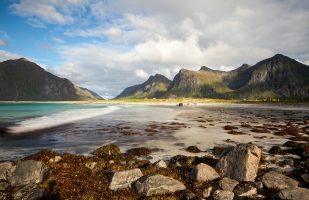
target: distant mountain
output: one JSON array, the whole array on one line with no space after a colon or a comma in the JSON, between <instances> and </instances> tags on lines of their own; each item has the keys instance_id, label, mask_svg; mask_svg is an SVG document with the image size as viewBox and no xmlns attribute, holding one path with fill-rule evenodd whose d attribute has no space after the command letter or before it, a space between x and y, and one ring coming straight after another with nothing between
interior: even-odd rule
<instances>
[{"instance_id":1,"label":"distant mountain","mask_svg":"<svg viewBox=\"0 0 309 200\"><path fill-rule=\"evenodd\" d=\"M295 60L280 54L277 55L259 62L252 66L244 64L234 70L226 72L225 71L213 70L205 66L202 67L197 71L182 69L176 75L171 83L166 82L165 86L169 88L160 91L162 92L156 96L165 98L172 97L214 98L235 99L246 99L250 100L261 99L296 99L309 99L309 66L303 64ZM126 96L130 99L130 96L145 98L154 97L148 93L143 91L149 80L142 84L127 88L120 96ZM141 95L131 95L133 94L143 94Z\"/></svg>"},{"instance_id":2,"label":"distant mountain","mask_svg":"<svg viewBox=\"0 0 309 200\"><path fill-rule=\"evenodd\" d=\"M102 97L87 89L79 87L75 85L69 80L64 78L60 78L46 71L38 65L23 58L19 59L13 60L8 60L0 63L0 101L50 101L81 100L93 100L102 99Z\"/></svg>"},{"instance_id":3,"label":"distant mountain","mask_svg":"<svg viewBox=\"0 0 309 200\"><path fill-rule=\"evenodd\" d=\"M172 83L169 79L162 75L158 74L157 74L153 76L150 76L148 80L141 84L135 85L127 88L116 97L116 99L131 98L158 98L162 96L167 91L169 86Z\"/></svg>"}]
</instances>

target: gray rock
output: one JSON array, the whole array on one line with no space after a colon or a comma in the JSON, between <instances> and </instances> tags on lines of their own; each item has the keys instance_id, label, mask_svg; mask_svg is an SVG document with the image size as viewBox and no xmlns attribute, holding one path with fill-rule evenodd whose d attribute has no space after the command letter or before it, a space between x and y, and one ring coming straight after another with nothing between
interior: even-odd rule
<instances>
[{"instance_id":1,"label":"gray rock","mask_svg":"<svg viewBox=\"0 0 309 200\"><path fill-rule=\"evenodd\" d=\"M137 168L135 169L114 172L111 178L109 189L113 190L117 190L126 188L131 187L131 184L138 179L143 176L143 175L140 169Z\"/></svg>"},{"instance_id":2,"label":"gray rock","mask_svg":"<svg viewBox=\"0 0 309 200\"><path fill-rule=\"evenodd\" d=\"M43 199L46 195L46 191L42 188L35 184L32 184L25 186L20 189L13 194L13 199L16 200L38 200Z\"/></svg>"},{"instance_id":3,"label":"gray rock","mask_svg":"<svg viewBox=\"0 0 309 200\"><path fill-rule=\"evenodd\" d=\"M41 183L48 175L50 171L49 167L43 163L38 161L28 160L26 161L19 161L16 163L16 167L11 176L9 178L8 176L8 181L12 187L19 186L24 186L33 183Z\"/></svg>"},{"instance_id":4,"label":"gray rock","mask_svg":"<svg viewBox=\"0 0 309 200\"><path fill-rule=\"evenodd\" d=\"M214 200L233 200L234 196L234 193L230 191L218 190L216 190L213 195L214 196L212 196Z\"/></svg>"},{"instance_id":5,"label":"gray rock","mask_svg":"<svg viewBox=\"0 0 309 200\"><path fill-rule=\"evenodd\" d=\"M154 163L154 167L155 166L159 168L167 168L167 165L165 161L163 160L158 160L158 161Z\"/></svg>"},{"instance_id":6,"label":"gray rock","mask_svg":"<svg viewBox=\"0 0 309 200\"><path fill-rule=\"evenodd\" d=\"M10 186L7 182L3 181L0 181L0 191L4 191L8 189Z\"/></svg>"},{"instance_id":7,"label":"gray rock","mask_svg":"<svg viewBox=\"0 0 309 200\"><path fill-rule=\"evenodd\" d=\"M197 196L193 193L186 193L185 196L185 198L183 199L188 200L192 200L197 198Z\"/></svg>"},{"instance_id":8,"label":"gray rock","mask_svg":"<svg viewBox=\"0 0 309 200\"><path fill-rule=\"evenodd\" d=\"M309 189L303 188L289 188L281 191L276 195L277 198L287 200L309 200Z\"/></svg>"},{"instance_id":9,"label":"gray rock","mask_svg":"<svg viewBox=\"0 0 309 200\"><path fill-rule=\"evenodd\" d=\"M307 183L309 183L309 174L302 174L301 176L303 180Z\"/></svg>"},{"instance_id":10,"label":"gray rock","mask_svg":"<svg viewBox=\"0 0 309 200\"><path fill-rule=\"evenodd\" d=\"M261 149L259 149L256 145L250 144L240 144L235 147L219 160L216 167L223 177L224 176L229 177L239 181L254 181L257 175L258 167L261 156Z\"/></svg>"},{"instance_id":11,"label":"gray rock","mask_svg":"<svg viewBox=\"0 0 309 200\"><path fill-rule=\"evenodd\" d=\"M234 191L235 195L239 197L251 197L257 194L257 189L255 187L248 185L243 185L245 186L236 187L236 189Z\"/></svg>"},{"instance_id":12,"label":"gray rock","mask_svg":"<svg viewBox=\"0 0 309 200\"><path fill-rule=\"evenodd\" d=\"M0 180L7 180L8 176L10 176L12 171L14 171L15 166L14 166L12 162L1 162L0 165Z\"/></svg>"},{"instance_id":13,"label":"gray rock","mask_svg":"<svg viewBox=\"0 0 309 200\"><path fill-rule=\"evenodd\" d=\"M177 191L185 190L186 188L183 183L179 181L169 177L161 175L153 175L151 176L145 176L136 181L134 185L138 193L142 196L148 196L157 195L168 194L173 193Z\"/></svg>"},{"instance_id":14,"label":"gray rock","mask_svg":"<svg viewBox=\"0 0 309 200\"><path fill-rule=\"evenodd\" d=\"M220 178L220 176L216 171L215 169L214 169L210 166L206 164L202 163L200 163L192 169L191 174L193 180L201 182L206 182L211 181L215 179Z\"/></svg>"},{"instance_id":15,"label":"gray rock","mask_svg":"<svg viewBox=\"0 0 309 200\"><path fill-rule=\"evenodd\" d=\"M237 186L239 182L235 180L228 178L229 177L224 177L224 178L220 180L219 185L219 186L222 190L229 191L233 191L236 186L236 184Z\"/></svg>"},{"instance_id":16,"label":"gray rock","mask_svg":"<svg viewBox=\"0 0 309 200\"><path fill-rule=\"evenodd\" d=\"M203 194L202 194L204 198L206 198L210 196L213 188L211 187L207 187L209 188L204 189Z\"/></svg>"},{"instance_id":17,"label":"gray rock","mask_svg":"<svg viewBox=\"0 0 309 200\"><path fill-rule=\"evenodd\" d=\"M268 188L273 189L278 191L281 190L288 188L294 188L298 186L299 184L299 182L291 178L274 171L271 171L262 176L262 183Z\"/></svg>"}]
</instances>

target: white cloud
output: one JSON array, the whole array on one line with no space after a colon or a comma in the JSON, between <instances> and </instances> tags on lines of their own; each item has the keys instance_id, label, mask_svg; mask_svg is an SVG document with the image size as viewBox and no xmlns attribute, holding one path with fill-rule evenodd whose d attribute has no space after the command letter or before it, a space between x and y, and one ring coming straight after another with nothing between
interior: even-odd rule
<instances>
[{"instance_id":1,"label":"white cloud","mask_svg":"<svg viewBox=\"0 0 309 200\"><path fill-rule=\"evenodd\" d=\"M135 75L140 78L144 79L148 79L149 78L149 74L147 73L142 69L139 69L135 70Z\"/></svg>"},{"instance_id":2,"label":"white cloud","mask_svg":"<svg viewBox=\"0 0 309 200\"><path fill-rule=\"evenodd\" d=\"M6 40L2 39L0 39L0 46L7 46L8 44Z\"/></svg>"},{"instance_id":3,"label":"white cloud","mask_svg":"<svg viewBox=\"0 0 309 200\"><path fill-rule=\"evenodd\" d=\"M0 51L0 62L11 59L15 59L23 57L22 56L18 54L5 51L1 50Z\"/></svg>"}]
</instances>

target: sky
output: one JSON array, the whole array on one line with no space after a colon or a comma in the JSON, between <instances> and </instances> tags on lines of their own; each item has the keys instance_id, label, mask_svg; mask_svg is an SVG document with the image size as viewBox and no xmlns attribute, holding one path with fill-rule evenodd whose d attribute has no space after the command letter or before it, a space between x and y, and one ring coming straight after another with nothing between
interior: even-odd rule
<instances>
[{"instance_id":1,"label":"sky","mask_svg":"<svg viewBox=\"0 0 309 200\"><path fill-rule=\"evenodd\" d=\"M143 82L151 75L158 73L162 74L172 79L181 68L197 70L202 66L207 66L213 69L224 70L232 70L246 63L253 65L257 62L278 53L283 54L309 65L309 0L0 0L0 61L23 57L37 63L45 69L58 76L70 79L73 83L92 90L106 98L111 98L117 95L126 87Z\"/></svg>"}]
</instances>

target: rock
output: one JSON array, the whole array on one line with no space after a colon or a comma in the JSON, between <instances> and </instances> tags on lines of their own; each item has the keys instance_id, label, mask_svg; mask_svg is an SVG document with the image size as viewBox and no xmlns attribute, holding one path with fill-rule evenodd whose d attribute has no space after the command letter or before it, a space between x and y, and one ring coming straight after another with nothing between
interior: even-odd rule
<instances>
[{"instance_id":1,"label":"rock","mask_svg":"<svg viewBox=\"0 0 309 200\"><path fill-rule=\"evenodd\" d=\"M218 190L216 190L213 195L212 198L215 200L233 200L234 196L234 193L230 191Z\"/></svg>"},{"instance_id":2,"label":"rock","mask_svg":"<svg viewBox=\"0 0 309 200\"><path fill-rule=\"evenodd\" d=\"M111 178L109 189L113 190L117 190L126 188L131 187L131 184L138 179L143 176L143 175L140 169L136 168L136 169L127 170L123 171L114 172Z\"/></svg>"},{"instance_id":3,"label":"rock","mask_svg":"<svg viewBox=\"0 0 309 200\"><path fill-rule=\"evenodd\" d=\"M229 191L233 191L236 186L236 184L237 186L239 182L235 180L231 179L227 177L225 177L219 181L219 186L222 190Z\"/></svg>"},{"instance_id":4,"label":"rock","mask_svg":"<svg viewBox=\"0 0 309 200\"><path fill-rule=\"evenodd\" d=\"M117 146L113 144L109 144L105 145L95 150L92 154L97 156L101 158L108 159L112 159L117 158L121 156L121 152L118 146Z\"/></svg>"},{"instance_id":5,"label":"rock","mask_svg":"<svg viewBox=\"0 0 309 200\"><path fill-rule=\"evenodd\" d=\"M256 183L255 181L255 185L256 187L259 191L263 189L263 183L261 181L257 181Z\"/></svg>"},{"instance_id":6,"label":"rock","mask_svg":"<svg viewBox=\"0 0 309 200\"><path fill-rule=\"evenodd\" d=\"M257 189L255 187L248 185L244 185L242 186L237 186L234 191L235 195L239 197L249 197L253 196L257 194Z\"/></svg>"},{"instance_id":7,"label":"rock","mask_svg":"<svg viewBox=\"0 0 309 200\"><path fill-rule=\"evenodd\" d=\"M190 146L186 148L187 153L188 152L195 153L200 153L201 151L198 147L194 146Z\"/></svg>"},{"instance_id":8,"label":"rock","mask_svg":"<svg viewBox=\"0 0 309 200\"><path fill-rule=\"evenodd\" d=\"M146 147L139 147L137 148L133 148L127 151L127 154L137 156L146 156L150 154L151 154L152 151L150 151L152 150Z\"/></svg>"},{"instance_id":9,"label":"rock","mask_svg":"<svg viewBox=\"0 0 309 200\"><path fill-rule=\"evenodd\" d=\"M301 176L303 180L307 183L309 183L309 174L302 174Z\"/></svg>"},{"instance_id":10,"label":"rock","mask_svg":"<svg viewBox=\"0 0 309 200\"><path fill-rule=\"evenodd\" d=\"M0 199L3 200L7 200L11 199L7 193L0 192Z\"/></svg>"},{"instance_id":11,"label":"rock","mask_svg":"<svg viewBox=\"0 0 309 200\"><path fill-rule=\"evenodd\" d=\"M209 188L204 189L202 194L204 198L206 198L210 196L213 188L211 187L207 187Z\"/></svg>"},{"instance_id":12,"label":"rock","mask_svg":"<svg viewBox=\"0 0 309 200\"><path fill-rule=\"evenodd\" d=\"M261 149L259 149L256 145L250 144L240 144L233 148L233 149L220 159L216 166L216 167L221 174L223 176L232 178L239 181L254 181L257 175L258 167L261 156Z\"/></svg>"},{"instance_id":13,"label":"rock","mask_svg":"<svg viewBox=\"0 0 309 200\"><path fill-rule=\"evenodd\" d=\"M13 199L16 200L39 200L44 199L45 196L46 198L46 191L42 188L35 184L31 184L24 187L23 187L17 191L13 194Z\"/></svg>"},{"instance_id":14,"label":"rock","mask_svg":"<svg viewBox=\"0 0 309 200\"><path fill-rule=\"evenodd\" d=\"M163 160L158 160L158 161L154 163L154 167L155 166L159 168L167 168L167 165L165 161Z\"/></svg>"},{"instance_id":15,"label":"rock","mask_svg":"<svg viewBox=\"0 0 309 200\"><path fill-rule=\"evenodd\" d=\"M179 103L178 105L179 107L183 107L184 105L184 103Z\"/></svg>"},{"instance_id":16,"label":"rock","mask_svg":"<svg viewBox=\"0 0 309 200\"><path fill-rule=\"evenodd\" d=\"M98 163L96 162L88 162L85 164L86 168L87 168L91 170L92 170L96 167Z\"/></svg>"},{"instance_id":17,"label":"rock","mask_svg":"<svg viewBox=\"0 0 309 200\"><path fill-rule=\"evenodd\" d=\"M10 176L12 171L14 171L15 167L12 162L1 162L0 165L0 180L7 180L8 176Z\"/></svg>"},{"instance_id":18,"label":"rock","mask_svg":"<svg viewBox=\"0 0 309 200\"><path fill-rule=\"evenodd\" d=\"M181 155L176 155L171 158L169 162L169 166L174 166L172 165L181 166L188 166L188 167L192 166L193 163L195 159L194 157Z\"/></svg>"},{"instance_id":19,"label":"rock","mask_svg":"<svg viewBox=\"0 0 309 200\"><path fill-rule=\"evenodd\" d=\"M189 192L191 193L187 193L184 195L184 199L187 200L193 200L197 198L197 196L193 193Z\"/></svg>"},{"instance_id":20,"label":"rock","mask_svg":"<svg viewBox=\"0 0 309 200\"><path fill-rule=\"evenodd\" d=\"M19 161L16 163L16 167L11 176L9 178L8 176L8 181L12 187L19 186L24 186L29 184L36 183L38 184L42 182L49 174L50 170L48 166L41 162L32 160L28 160L24 161Z\"/></svg>"},{"instance_id":21,"label":"rock","mask_svg":"<svg viewBox=\"0 0 309 200\"><path fill-rule=\"evenodd\" d=\"M50 159L49 162L52 163L59 163L62 159L62 157L60 156L55 156L55 157Z\"/></svg>"},{"instance_id":22,"label":"rock","mask_svg":"<svg viewBox=\"0 0 309 200\"><path fill-rule=\"evenodd\" d=\"M9 183L8 183L4 181L0 181L0 191L4 191L8 189L10 187Z\"/></svg>"},{"instance_id":23,"label":"rock","mask_svg":"<svg viewBox=\"0 0 309 200\"><path fill-rule=\"evenodd\" d=\"M299 182L291 178L274 171L271 171L262 176L262 182L267 188L279 191L287 188L294 188L298 186Z\"/></svg>"},{"instance_id":24,"label":"rock","mask_svg":"<svg viewBox=\"0 0 309 200\"><path fill-rule=\"evenodd\" d=\"M136 181L134 185L138 193L142 196L148 196L157 195L168 194L173 193L177 191L185 190L186 188L183 183L179 181L169 177L161 175L153 175L151 176L145 176Z\"/></svg>"},{"instance_id":25,"label":"rock","mask_svg":"<svg viewBox=\"0 0 309 200\"><path fill-rule=\"evenodd\" d=\"M281 191L276 195L277 199L292 200L309 200L309 189L303 188L289 188Z\"/></svg>"},{"instance_id":26,"label":"rock","mask_svg":"<svg viewBox=\"0 0 309 200\"><path fill-rule=\"evenodd\" d=\"M294 160L291 158L287 159L286 158L283 162L284 164L289 165L294 165Z\"/></svg>"},{"instance_id":27,"label":"rock","mask_svg":"<svg viewBox=\"0 0 309 200\"><path fill-rule=\"evenodd\" d=\"M273 154L277 154L284 155L285 153L281 148L280 146L274 146L270 148L269 153Z\"/></svg>"},{"instance_id":28,"label":"rock","mask_svg":"<svg viewBox=\"0 0 309 200\"><path fill-rule=\"evenodd\" d=\"M213 154L221 157L222 156L226 155L229 151L231 151L234 147L230 145L218 145L220 146L215 146L213 149Z\"/></svg>"},{"instance_id":29,"label":"rock","mask_svg":"<svg viewBox=\"0 0 309 200\"><path fill-rule=\"evenodd\" d=\"M215 169L214 169L210 166L206 164L202 163L199 164L193 168L191 172L191 176L194 181L205 182L211 181L215 179L220 178L219 174L217 173Z\"/></svg>"}]
</instances>

